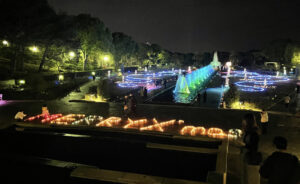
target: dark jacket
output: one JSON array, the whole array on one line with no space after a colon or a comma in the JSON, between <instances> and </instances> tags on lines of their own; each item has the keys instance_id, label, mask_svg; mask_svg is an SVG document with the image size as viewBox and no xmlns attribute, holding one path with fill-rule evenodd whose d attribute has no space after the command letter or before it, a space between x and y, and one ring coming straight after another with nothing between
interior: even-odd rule
<instances>
[{"instance_id":1,"label":"dark jacket","mask_svg":"<svg viewBox=\"0 0 300 184\"><path fill-rule=\"evenodd\" d=\"M300 174L295 172L299 172L299 165L297 157L291 154L282 152L274 152L273 154L266 159L261 167L259 173L260 171L261 176L267 179L269 184L290 184L295 183L295 176L299 176Z\"/></svg>"},{"instance_id":2,"label":"dark jacket","mask_svg":"<svg viewBox=\"0 0 300 184\"><path fill-rule=\"evenodd\" d=\"M246 160L248 164L255 165L259 165L262 160L262 156L260 152L258 152L259 135L258 134L256 129L254 129L250 131L246 131L245 134L243 141L244 141L246 150Z\"/></svg>"}]
</instances>

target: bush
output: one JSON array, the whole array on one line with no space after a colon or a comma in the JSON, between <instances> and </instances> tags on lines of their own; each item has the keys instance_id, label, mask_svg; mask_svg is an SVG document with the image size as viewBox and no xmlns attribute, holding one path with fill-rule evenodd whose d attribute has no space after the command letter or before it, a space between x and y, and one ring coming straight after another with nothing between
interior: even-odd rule
<instances>
[{"instance_id":1,"label":"bush","mask_svg":"<svg viewBox=\"0 0 300 184\"><path fill-rule=\"evenodd\" d=\"M237 101L239 101L239 92L237 88L234 84L230 84L230 89L226 92L224 96L224 100L226 103L227 104L230 106L232 106L230 105Z\"/></svg>"}]
</instances>

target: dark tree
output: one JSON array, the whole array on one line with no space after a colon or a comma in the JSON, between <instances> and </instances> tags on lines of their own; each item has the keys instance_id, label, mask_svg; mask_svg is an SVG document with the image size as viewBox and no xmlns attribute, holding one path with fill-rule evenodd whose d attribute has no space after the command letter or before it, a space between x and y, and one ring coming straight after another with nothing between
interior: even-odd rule
<instances>
[{"instance_id":1,"label":"dark tree","mask_svg":"<svg viewBox=\"0 0 300 184\"><path fill-rule=\"evenodd\" d=\"M11 62L11 73L15 72L17 68L17 64L20 66L19 69L23 68L23 61L25 49L26 46L31 43L35 43L32 37L37 30L36 28L40 25L48 21L51 17L55 16L55 11L51 8L46 0L28 0L24 1L12 0L2 0L0 3L0 37L6 39L10 41L10 46L13 51L10 58Z\"/></svg>"}]
</instances>

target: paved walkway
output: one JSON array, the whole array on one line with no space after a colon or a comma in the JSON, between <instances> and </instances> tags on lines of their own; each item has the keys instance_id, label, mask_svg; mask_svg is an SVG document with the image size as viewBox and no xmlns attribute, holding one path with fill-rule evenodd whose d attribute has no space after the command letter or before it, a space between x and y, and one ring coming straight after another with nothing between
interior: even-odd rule
<instances>
[{"instance_id":1,"label":"paved walkway","mask_svg":"<svg viewBox=\"0 0 300 184\"><path fill-rule=\"evenodd\" d=\"M217 88L208 88L206 89L207 95L207 100L208 101L204 102L203 95L205 90L204 89L201 93L201 97L200 101L195 102L195 104L193 105L200 107L211 108L218 109L220 106L221 100L224 90L224 88L220 88L221 87Z\"/></svg>"},{"instance_id":2,"label":"paved walkway","mask_svg":"<svg viewBox=\"0 0 300 184\"><path fill-rule=\"evenodd\" d=\"M97 76L95 81L92 80L80 86L80 92L78 92L75 90L71 91L68 95L60 99L59 100L67 102L70 100L81 100L85 98L85 94L89 93L89 88L93 86L96 86L98 83L100 78L98 77Z\"/></svg>"},{"instance_id":3,"label":"paved walkway","mask_svg":"<svg viewBox=\"0 0 300 184\"><path fill-rule=\"evenodd\" d=\"M294 115L299 113L300 111L300 93L293 92L288 95L292 98L291 99L290 104L288 108L286 108L284 102L284 98L281 98L281 99L277 101L277 103L267 109L268 111L280 113L285 114L292 114Z\"/></svg>"}]
</instances>

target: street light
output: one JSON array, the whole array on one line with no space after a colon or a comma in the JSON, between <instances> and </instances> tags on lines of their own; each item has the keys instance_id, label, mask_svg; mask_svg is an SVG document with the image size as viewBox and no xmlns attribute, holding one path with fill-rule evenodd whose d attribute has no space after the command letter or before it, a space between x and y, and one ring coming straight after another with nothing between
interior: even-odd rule
<instances>
[{"instance_id":1,"label":"street light","mask_svg":"<svg viewBox=\"0 0 300 184\"><path fill-rule=\"evenodd\" d=\"M31 51L37 53L35 52L39 52L39 51L38 47L34 46L33 46L29 48Z\"/></svg>"},{"instance_id":2,"label":"street light","mask_svg":"<svg viewBox=\"0 0 300 184\"><path fill-rule=\"evenodd\" d=\"M9 42L5 40L3 40L2 43L4 46L9 46Z\"/></svg>"},{"instance_id":3,"label":"street light","mask_svg":"<svg viewBox=\"0 0 300 184\"><path fill-rule=\"evenodd\" d=\"M108 56L104 56L103 60L104 58L104 61L108 61L109 59L109 57Z\"/></svg>"},{"instance_id":4,"label":"street light","mask_svg":"<svg viewBox=\"0 0 300 184\"><path fill-rule=\"evenodd\" d=\"M21 85L25 85L25 80L19 80L19 84Z\"/></svg>"},{"instance_id":5,"label":"street light","mask_svg":"<svg viewBox=\"0 0 300 184\"><path fill-rule=\"evenodd\" d=\"M58 78L60 81L64 80L64 75L60 74L58 77Z\"/></svg>"},{"instance_id":6,"label":"street light","mask_svg":"<svg viewBox=\"0 0 300 184\"><path fill-rule=\"evenodd\" d=\"M75 54L72 50L70 53L69 51L69 56L71 59L75 57Z\"/></svg>"},{"instance_id":7,"label":"street light","mask_svg":"<svg viewBox=\"0 0 300 184\"><path fill-rule=\"evenodd\" d=\"M104 55L103 58L102 67L106 66L107 68L108 64L107 62L109 61L109 56L108 55Z\"/></svg>"}]
</instances>

